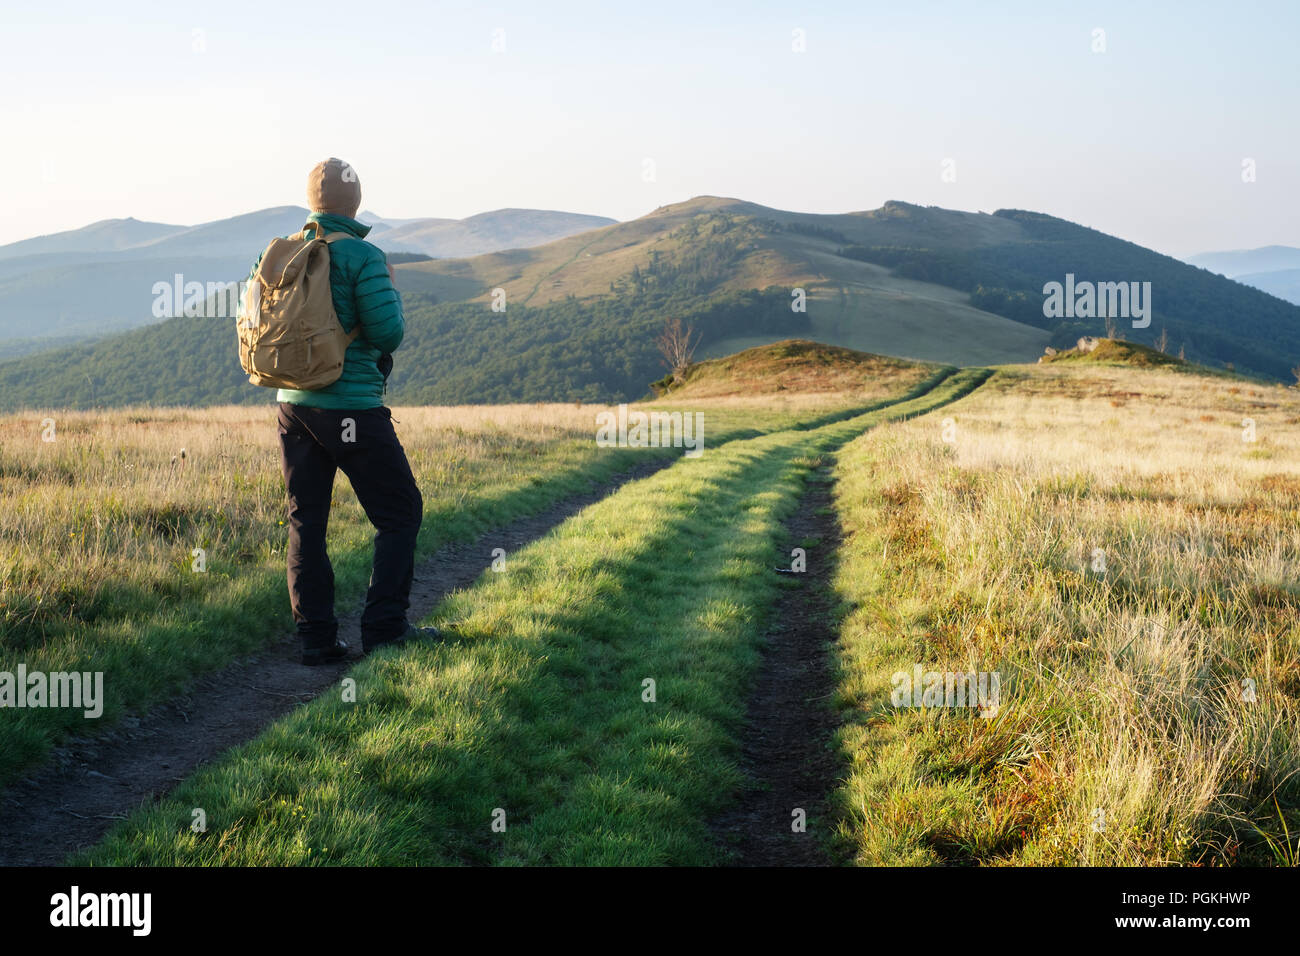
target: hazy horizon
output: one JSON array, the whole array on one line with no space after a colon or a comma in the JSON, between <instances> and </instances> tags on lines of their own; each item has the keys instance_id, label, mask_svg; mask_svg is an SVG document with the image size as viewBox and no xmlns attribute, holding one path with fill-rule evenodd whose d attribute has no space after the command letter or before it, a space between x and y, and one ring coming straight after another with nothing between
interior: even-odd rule
<instances>
[{"instance_id":1,"label":"hazy horizon","mask_svg":"<svg viewBox=\"0 0 1300 956\"><path fill-rule=\"evenodd\" d=\"M413 217L400 214L391 216L369 208L363 208L358 214L359 219L365 220L368 214L374 218L392 222L416 219L449 219L457 218L461 220L475 216L513 209L526 209L542 212L568 213L610 218L616 218L602 213L581 209L544 209L540 207L495 207L491 209L485 209L466 217L431 216L427 217ZM122 216L88 222L71 229L75 230L105 222L129 219L190 228L259 212L279 207L261 207L257 209L245 209L217 219L192 222L164 222L156 220L144 220L138 216ZM1259 249L1275 247L1292 248L1300 248L1300 244L1292 245L1285 243L1269 243L1259 247L1235 247L1231 249L1201 249L1188 253L1172 253L1152 247L1155 251L1182 259L1210 253L1241 251L1255 251ZM30 236L21 236L16 239L8 240L0 245L46 236L52 233L38 233ZM954 211L972 213L991 213L997 210L956 209L952 207L942 207ZM688 197L665 204L672 205L706 197L702 195ZM853 213L871 211L867 209L846 209L837 211L841 213ZM305 206L305 202L281 203L280 207ZM812 210L796 209L784 209L781 211L812 214ZM716 196L713 198L733 199L749 201L746 197L734 196ZM661 207L657 206L631 218L635 219L648 214ZM899 197L891 197L890 201L911 202ZM1044 210L1031 210L1035 212L1047 212ZM1127 239L1130 237L1118 236L1117 238ZM999 209L1011 207L996 207ZM621 222L630 220L615 220ZM67 230L55 230L61 232Z\"/></svg>"},{"instance_id":2,"label":"hazy horizon","mask_svg":"<svg viewBox=\"0 0 1300 956\"><path fill-rule=\"evenodd\" d=\"M646 14L609 11L594 3L559 3L539 20L524 6L369 4L362 15L345 3L314 3L310 26L293 10L238 1L222 7L129 3L111 12L80 2L7 13L0 41L0 117L20 149L0 153L0 177L10 185L0 244L123 217L187 225L302 202L307 169L334 154L357 166L365 208L393 218L462 218L500 208L552 209L628 220L698 195L727 196L791 211L828 214L873 209L890 199L969 211L1021 208L1061 217L1181 258L1208 251L1300 244L1292 211L1300 194L1300 133L1285 121L1296 87L1289 43L1300 14L1282 2L1239 4L1229 19L1201 4L1156 4L1138 11L1116 3L1074 3L1046 12L1029 3L1006 3L996 13L974 4L932 4L916 9L756 4L699 7L671 3ZM1246 161L1254 162L1255 181L1242 181ZM319 87L313 69L336 81Z\"/></svg>"}]
</instances>

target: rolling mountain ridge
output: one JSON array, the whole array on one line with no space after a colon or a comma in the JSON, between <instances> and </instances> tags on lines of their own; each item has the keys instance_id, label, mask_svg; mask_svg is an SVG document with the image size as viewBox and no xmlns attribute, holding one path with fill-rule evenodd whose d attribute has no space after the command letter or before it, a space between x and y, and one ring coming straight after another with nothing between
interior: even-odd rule
<instances>
[{"instance_id":1,"label":"rolling mountain ridge","mask_svg":"<svg viewBox=\"0 0 1300 956\"><path fill-rule=\"evenodd\" d=\"M270 238L299 231L310 212L305 207L282 205L190 227L126 219L104 220L80 229L23 240L0 247L0 356L38 350L45 344L96 337L152 322L153 286L178 274L205 284L242 279ZM444 219L370 220L362 213L362 222L374 222L369 239L387 251L439 256L466 256L503 248L549 242L582 230L614 222L608 218L539 210L501 209L460 220Z\"/></svg>"},{"instance_id":2,"label":"rolling mountain ridge","mask_svg":"<svg viewBox=\"0 0 1300 956\"><path fill-rule=\"evenodd\" d=\"M892 201L875 210L834 215L800 214L721 197L698 198L535 247L469 257L398 264L395 269L407 316L407 332L389 381L388 402L403 404L568 400L601 401L636 399L666 370L653 342L667 317L681 318L700 334L699 360L787 339L810 340L885 356L953 366L1034 362L1048 346L1069 347L1082 335L1104 335L1110 323L1118 336L1205 365L1288 381L1300 358L1300 307L1129 242L1044 214L1015 210L973 214ZM230 320L177 318L94 345L0 363L0 401L8 407L130 403L195 404L269 401L271 394L247 385L236 361ZM1083 309L1060 318L1045 315L1043 285L1068 279L1079 284L1150 283L1151 308L1145 328ZM144 351L169 360L143 377Z\"/></svg>"}]
</instances>

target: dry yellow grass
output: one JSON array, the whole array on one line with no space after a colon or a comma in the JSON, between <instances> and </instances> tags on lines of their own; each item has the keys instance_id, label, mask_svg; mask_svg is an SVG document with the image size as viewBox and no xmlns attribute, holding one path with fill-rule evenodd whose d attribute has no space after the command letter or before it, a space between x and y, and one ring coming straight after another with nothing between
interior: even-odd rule
<instances>
[{"instance_id":1,"label":"dry yellow grass","mask_svg":"<svg viewBox=\"0 0 1300 956\"><path fill-rule=\"evenodd\" d=\"M37 639L84 620L109 590L125 587L179 598L186 580L176 569L190 566L192 548L205 547L214 561L260 562L276 554L283 524L284 494L279 468L273 407L225 407L199 410L131 408L106 412L52 413L54 442L44 441L46 415L16 414L0 417L0 618L8 634ZM517 405L488 407L394 409L397 427L427 495L462 500L552 443L591 437L594 409L568 405ZM339 478L334 527L361 530L364 518L345 479Z\"/></svg>"},{"instance_id":2,"label":"dry yellow grass","mask_svg":"<svg viewBox=\"0 0 1300 956\"><path fill-rule=\"evenodd\" d=\"M845 832L864 862L903 862L972 859L988 862L1120 864L1296 862L1300 815L1300 501L1300 396L1293 390L1169 371L1048 366L1007 371L946 412L949 443L941 421L923 420L888 427L852 445L841 461L840 507L850 536L839 586L857 606L846 623L842 695L857 717L842 737L854 769L844 790ZM889 675L917 663L931 670L1000 671L1002 708L990 721L952 710L898 711L888 705Z\"/></svg>"},{"instance_id":3,"label":"dry yellow grass","mask_svg":"<svg viewBox=\"0 0 1300 956\"><path fill-rule=\"evenodd\" d=\"M673 377L671 397L674 401L732 399L768 404L774 401L785 401L793 407L811 407L818 404L867 403L894 396L920 385L940 371L940 366L906 361L799 339L792 339L753 347L730 356L697 362Z\"/></svg>"}]
</instances>

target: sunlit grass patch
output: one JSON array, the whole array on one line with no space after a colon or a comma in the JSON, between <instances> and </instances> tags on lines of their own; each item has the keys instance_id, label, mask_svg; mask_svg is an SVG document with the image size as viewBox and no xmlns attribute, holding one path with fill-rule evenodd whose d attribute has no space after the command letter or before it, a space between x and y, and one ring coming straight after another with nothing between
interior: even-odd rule
<instances>
[{"instance_id":1,"label":"sunlit grass patch","mask_svg":"<svg viewBox=\"0 0 1300 956\"><path fill-rule=\"evenodd\" d=\"M1295 588L1300 562L1295 500L1286 493L1300 473L1300 441L1291 425L1300 397L1285 389L1170 371L1057 366L1001 373L987 387L944 412L956 422L955 441L945 443L933 420L888 426L846 447L838 466L837 503L847 534L838 587L852 609L843 630L839 699L848 722L840 743L853 770L840 793L841 833L863 863L1205 864L1286 862L1300 827L1300 641ZM935 670L997 670L1003 677L998 716L984 721L963 711L891 708L889 675L916 662ZM1122 388L1137 395L1117 414L1107 396ZM1264 463L1251 449L1265 439L1276 455Z\"/></svg>"}]
</instances>

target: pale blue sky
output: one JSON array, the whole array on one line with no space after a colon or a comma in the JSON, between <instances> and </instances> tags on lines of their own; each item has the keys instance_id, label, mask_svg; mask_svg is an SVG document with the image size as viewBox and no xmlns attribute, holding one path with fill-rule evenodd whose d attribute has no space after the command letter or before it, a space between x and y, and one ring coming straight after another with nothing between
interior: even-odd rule
<instances>
[{"instance_id":1,"label":"pale blue sky","mask_svg":"<svg viewBox=\"0 0 1300 956\"><path fill-rule=\"evenodd\" d=\"M873 208L890 198L976 211L1018 206L1058 215L1176 255L1277 243L1300 245L1300 127L1297 117L1300 4L1293 2L884 3L562 2L504 4L367 2L17 3L0 0L1 243L118 216L192 224L278 204L302 203L306 172L318 159L337 154L358 168L367 208L390 217L463 216L511 205L631 218L700 193L735 196L786 209L824 213ZM1242 183L1242 159L1256 160L1257 182ZM1092 53L1093 28L1105 29L1106 52ZM806 53L792 52L794 29L806 30ZM940 178L944 159L955 160L956 182ZM642 179L646 158L655 161L655 182ZM505 52L491 49L497 29L504 30Z\"/></svg>"}]
</instances>

